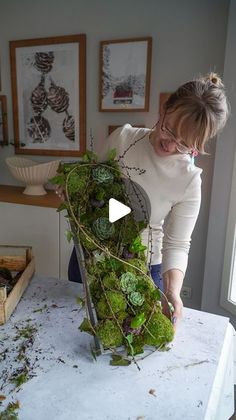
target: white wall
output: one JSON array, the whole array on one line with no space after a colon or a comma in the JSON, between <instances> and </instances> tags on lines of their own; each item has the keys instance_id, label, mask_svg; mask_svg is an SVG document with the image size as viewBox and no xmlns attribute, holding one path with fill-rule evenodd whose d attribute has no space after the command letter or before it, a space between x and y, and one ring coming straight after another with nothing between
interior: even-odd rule
<instances>
[{"instance_id":1,"label":"white wall","mask_svg":"<svg viewBox=\"0 0 236 420\"><path fill-rule=\"evenodd\" d=\"M226 228L227 224L233 167L234 157L236 142L236 46L236 2L231 0L228 27L224 73L224 80L227 86L229 100L231 105L231 116L222 134L217 141L211 203L210 209L209 226L207 244L203 291L202 298L202 309L207 311L224 315L229 316L231 315L219 306L219 302L224 258ZM236 317L231 317L232 322L236 328Z\"/></svg>"},{"instance_id":2,"label":"white wall","mask_svg":"<svg viewBox=\"0 0 236 420\"><path fill-rule=\"evenodd\" d=\"M157 118L158 98L161 91L172 91L180 84L199 74L204 74L210 70L222 73L223 69L229 0L86 0L41 0L37 2L30 0L0 0L0 47L2 74L2 94L7 94L8 104L8 114L10 139L13 139L10 74L8 42L12 40L82 33L87 33L87 133L92 127L97 149L105 139L108 125L130 123L141 123L151 127ZM153 51L150 108L149 113L98 113L98 49L100 40L118 39L142 36L153 36ZM214 155L214 146L210 157L199 158L199 166L203 166L203 202L200 215L194 235L185 283L193 288L193 299L185 303L196 308L200 307L205 254L205 250ZM15 181L9 174L5 164L5 157L14 153L13 145L0 150L0 183L15 185ZM51 158L35 157L35 160L44 161Z\"/></svg>"}]
</instances>

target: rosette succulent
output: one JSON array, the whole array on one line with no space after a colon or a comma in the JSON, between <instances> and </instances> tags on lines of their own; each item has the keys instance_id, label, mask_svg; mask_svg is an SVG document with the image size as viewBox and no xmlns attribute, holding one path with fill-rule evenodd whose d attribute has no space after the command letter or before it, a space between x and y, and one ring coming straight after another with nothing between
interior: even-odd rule
<instances>
[{"instance_id":1,"label":"rosette succulent","mask_svg":"<svg viewBox=\"0 0 236 420\"><path fill-rule=\"evenodd\" d=\"M101 166L98 166L94 168L92 172L92 176L95 182L99 184L105 183L106 184L112 183L114 176L110 170L106 168Z\"/></svg>"},{"instance_id":2,"label":"rosette succulent","mask_svg":"<svg viewBox=\"0 0 236 420\"><path fill-rule=\"evenodd\" d=\"M97 219L96 219L93 224L93 230L96 236L101 240L105 240L111 237L114 233L115 229L113 224L109 222L109 219L105 217L101 217Z\"/></svg>"},{"instance_id":3,"label":"rosette succulent","mask_svg":"<svg viewBox=\"0 0 236 420\"><path fill-rule=\"evenodd\" d=\"M125 272L127 273L123 273L120 278L120 283L122 291L126 293L130 293L135 291L138 281L135 275L131 272Z\"/></svg>"},{"instance_id":4,"label":"rosette succulent","mask_svg":"<svg viewBox=\"0 0 236 420\"><path fill-rule=\"evenodd\" d=\"M144 301L144 297L141 293L137 291L134 291L130 293L128 297L131 304L133 304L135 306L140 306L142 305Z\"/></svg>"}]
</instances>

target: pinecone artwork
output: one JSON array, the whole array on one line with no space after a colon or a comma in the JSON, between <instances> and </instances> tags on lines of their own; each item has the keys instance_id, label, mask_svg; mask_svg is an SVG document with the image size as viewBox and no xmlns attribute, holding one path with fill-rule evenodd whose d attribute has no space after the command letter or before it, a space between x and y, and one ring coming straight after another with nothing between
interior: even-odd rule
<instances>
[{"instance_id":1,"label":"pinecone artwork","mask_svg":"<svg viewBox=\"0 0 236 420\"><path fill-rule=\"evenodd\" d=\"M29 123L27 125L27 130L34 143L43 143L48 140L49 137L51 132L51 128L49 123L48 120L40 115L31 118Z\"/></svg>"},{"instance_id":2,"label":"pinecone artwork","mask_svg":"<svg viewBox=\"0 0 236 420\"><path fill-rule=\"evenodd\" d=\"M39 84L33 91L31 95L31 102L33 109L34 110L36 114L40 115L44 112L48 105L47 97L47 93L45 89L45 79L43 75Z\"/></svg>"},{"instance_id":3,"label":"pinecone artwork","mask_svg":"<svg viewBox=\"0 0 236 420\"><path fill-rule=\"evenodd\" d=\"M75 122L73 116L69 115L67 115L63 121L63 131L65 135L69 140L74 141L75 141Z\"/></svg>"},{"instance_id":4,"label":"pinecone artwork","mask_svg":"<svg viewBox=\"0 0 236 420\"><path fill-rule=\"evenodd\" d=\"M58 113L62 113L62 112L66 111L69 105L69 96L65 89L62 87L56 86L52 81L51 84L47 97L48 97L48 102L52 110Z\"/></svg>"},{"instance_id":5,"label":"pinecone artwork","mask_svg":"<svg viewBox=\"0 0 236 420\"><path fill-rule=\"evenodd\" d=\"M27 129L29 136L33 139L33 143L43 143L47 141L51 134L51 127L49 121L45 118L42 115L49 106L53 112L60 113L66 112L62 125L62 130L66 138L71 141L75 141L75 121L73 116L69 114L68 110L69 104L69 95L65 88L57 85L49 74L53 67L55 57L53 51L48 52L36 52L34 55L34 66L41 74L41 79L38 85L33 90L30 97L30 102L34 112L34 115L30 119L27 125ZM45 90L49 83L49 89Z\"/></svg>"},{"instance_id":6,"label":"pinecone artwork","mask_svg":"<svg viewBox=\"0 0 236 420\"><path fill-rule=\"evenodd\" d=\"M36 69L40 72L44 74L48 73L52 70L54 59L54 53L52 52L46 52L48 53L42 52L36 52L35 55L35 60L34 65Z\"/></svg>"}]
</instances>

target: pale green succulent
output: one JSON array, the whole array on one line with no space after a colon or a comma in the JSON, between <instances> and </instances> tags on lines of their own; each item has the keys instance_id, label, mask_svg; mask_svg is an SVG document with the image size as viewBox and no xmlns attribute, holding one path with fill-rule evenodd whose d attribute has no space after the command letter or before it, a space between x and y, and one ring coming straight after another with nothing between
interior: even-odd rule
<instances>
[{"instance_id":1,"label":"pale green succulent","mask_svg":"<svg viewBox=\"0 0 236 420\"><path fill-rule=\"evenodd\" d=\"M133 304L135 306L140 306L142 305L144 301L144 297L141 293L137 291L134 291L130 293L128 297L131 304Z\"/></svg>"},{"instance_id":2,"label":"pale green succulent","mask_svg":"<svg viewBox=\"0 0 236 420\"><path fill-rule=\"evenodd\" d=\"M108 218L104 217L101 217L94 221L93 226L93 230L95 234L100 240L104 240L109 238L110 237L114 234L114 225L111 223L110 223Z\"/></svg>"},{"instance_id":3,"label":"pale green succulent","mask_svg":"<svg viewBox=\"0 0 236 420\"><path fill-rule=\"evenodd\" d=\"M135 291L137 286L138 280L134 274L130 272L125 272L127 273L123 273L120 278L120 283L122 291L126 293L130 293Z\"/></svg>"},{"instance_id":4,"label":"pale green succulent","mask_svg":"<svg viewBox=\"0 0 236 420\"><path fill-rule=\"evenodd\" d=\"M108 184L113 182L114 176L109 169L106 168L101 166L98 166L94 168L92 172L93 179L94 179L96 183L100 184L103 183Z\"/></svg>"}]
</instances>

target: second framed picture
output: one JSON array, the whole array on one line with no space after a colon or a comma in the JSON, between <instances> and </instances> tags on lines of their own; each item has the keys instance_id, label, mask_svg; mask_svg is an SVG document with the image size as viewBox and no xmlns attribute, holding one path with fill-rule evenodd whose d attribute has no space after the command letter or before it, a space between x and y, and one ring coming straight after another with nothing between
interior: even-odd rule
<instances>
[{"instance_id":1,"label":"second framed picture","mask_svg":"<svg viewBox=\"0 0 236 420\"><path fill-rule=\"evenodd\" d=\"M151 64L152 38L147 36L146 38L124 39L120 40L102 41L100 44L100 78L99 101L99 111L149 111L149 105L150 82Z\"/></svg>"}]
</instances>

